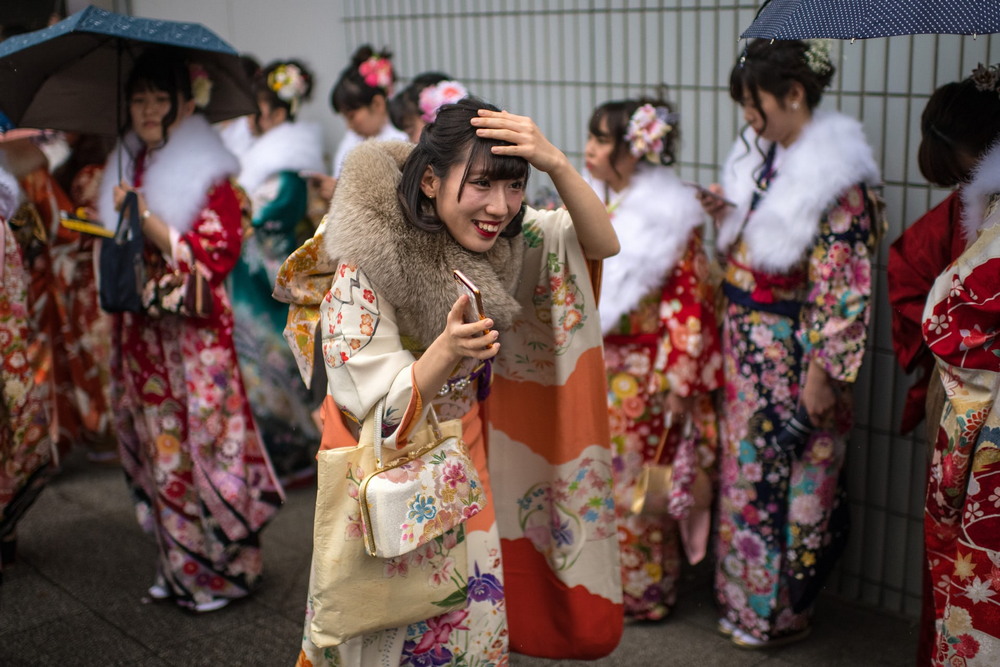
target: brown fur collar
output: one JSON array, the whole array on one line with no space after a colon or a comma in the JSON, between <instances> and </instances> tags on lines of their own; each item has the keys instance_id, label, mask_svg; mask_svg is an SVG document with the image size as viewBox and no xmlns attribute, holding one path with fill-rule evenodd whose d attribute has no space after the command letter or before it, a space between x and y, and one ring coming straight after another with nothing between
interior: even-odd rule
<instances>
[{"instance_id":1,"label":"brown fur collar","mask_svg":"<svg viewBox=\"0 0 1000 667\"><path fill-rule=\"evenodd\" d=\"M512 295L516 290L523 263L523 237L499 238L493 248L483 255L463 249L447 232L428 233L405 222L395 191L401 177L401 168L413 146L404 142L367 141L351 151L341 173L327 223L326 252L340 261L357 265L369 277L380 295L395 307L400 333L425 349L443 331L448 313L459 294L451 270L458 268L481 289L486 314L495 321L495 328L502 332L510 327L520 307Z\"/></svg>"}]
</instances>

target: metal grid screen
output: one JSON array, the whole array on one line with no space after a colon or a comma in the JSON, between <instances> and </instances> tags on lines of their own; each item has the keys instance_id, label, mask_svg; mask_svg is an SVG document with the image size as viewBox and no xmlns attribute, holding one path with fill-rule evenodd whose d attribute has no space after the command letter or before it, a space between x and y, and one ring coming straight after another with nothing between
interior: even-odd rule
<instances>
[{"instance_id":1,"label":"metal grid screen","mask_svg":"<svg viewBox=\"0 0 1000 667\"><path fill-rule=\"evenodd\" d=\"M512 111L531 115L551 139L580 167L590 110L605 100L653 92L658 84L668 84L668 95L681 111L682 146L678 168L683 178L712 183L742 121L727 92L728 71L741 47L737 35L753 20L758 3L681 0L676 2L535 0L347 0L343 13L347 52L364 42L393 49L398 70L408 76L427 70L442 70L463 81L474 93ZM926 460L922 436L900 437L896 431L908 381L898 368L892 354L885 268L888 242L948 193L928 187L916 166L920 114L930 94L939 85L966 76L978 62L994 62L999 52L997 37L917 36L832 44L838 74L822 105L861 118L883 171L891 225L873 274L875 299L868 353L856 390L857 419L848 459L853 526L849 546L830 585L831 591L892 611L916 616L919 610L922 548L922 510Z\"/></svg>"}]
</instances>

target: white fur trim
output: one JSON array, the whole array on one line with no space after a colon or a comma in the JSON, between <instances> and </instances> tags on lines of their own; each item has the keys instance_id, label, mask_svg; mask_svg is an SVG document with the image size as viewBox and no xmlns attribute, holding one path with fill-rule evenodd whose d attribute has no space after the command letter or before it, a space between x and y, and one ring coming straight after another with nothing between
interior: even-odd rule
<instances>
[{"instance_id":1,"label":"white fur trim","mask_svg":"<svg viewBox=\"0 0 1000 667\"><path fill-rule=\"evenodd\" d=\"M285 122L256 138L250 147L243 155L241 159L242 170L237 181L250 194L271 176L282 171L310 171L324 173L326 169L323 160L323 146L321 127L316 123Z\"/></svg>"},{"instance_id":2,"label":"white fur trim","mask_svg":"<svg viewBox=\"0 0 1000 667\"><path fill-rule=\"evenodd\" d=\"M839 113L816 111L810 123L804 127L800 136L784 153L778 173L742 233L747 246L751 267L770 272L784 272L800 262L814 243L822 215L852 184L863 183L872 186L880 182L879 171L859 121ZM726 196L738 205L723 221L718 237L718 248L725 253L736 240L748 213L754 190L754 174L762 166L756 149L757 136L749 127L743 135L750 147L749 154L742 140L736 142L727 160L722 179ZM766 151L771 143L761 140L761 147Z\"/></svg>"},{"instance_id":3,"label":"white fur trim","mask_svg":"<svg viewBox=\"0 0 1000 667\"><path fill-rule=\"evenodd\" d=\"M621 245L621 252L603 261L601 297L599 309L604 334L617 326L621 316L635 309L644 296L662 285L685 252L692 231L704 223L704 214L693 189L683 185L671 168L640 164L628 187L614 197L619 203L612 215L612 221ZM589 176L588 181L600 196L604 196L606 184Z\"/></svg>"},{"instance_id":4,"label":"white fur trim","mask_svg":"<svg viewBox=\"0 0 1000 667\"><path fill-rule=\"evenodd\" d=\"M962 198L964 209L962 222L964 239L970 243L976 239L980 231L985 228L985 212L991 196L1000 192L1000 141L992 146L986 154L979 161L973 171L971 181L962 188Z\"/></svg>"},{"instance_id":5,"label":"white fur trim","mask_svg":"<svg viewBox=\"0 0 1000 667\"><path fill-rule=\"evenodd\" d=\"M172 228L183 234L189 230L205 205L211 187L237 173L240 167L235 156L226 149L220 137L203 116L196 114L185 120L170 136L165 146L150 153L141 189L149 209ZM141 140L131 131L113 150L105 168L98 199L98 209L101 222L108 228L116 225L118 216L113 203L113 187L118 182L119 162L123 161L121 175L128 182L134 175L134 155L138 154Z\"/></svg>"}]
</instances>

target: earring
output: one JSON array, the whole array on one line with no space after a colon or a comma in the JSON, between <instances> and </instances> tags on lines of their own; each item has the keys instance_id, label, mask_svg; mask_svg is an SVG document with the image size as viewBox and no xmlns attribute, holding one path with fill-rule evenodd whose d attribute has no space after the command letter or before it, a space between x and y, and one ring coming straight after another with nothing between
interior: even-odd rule
<instances>
[{"instance_id":1,"label":"earring","mask_svg":"<svg viewBox=\"0 0 1000 667\"><path fill-rule=\"evenodd\" d=\"M793 110L798 110L799 106L799 103L797 102L793 102L792 105L791 104Z\"/></svg>"}]
</instances>

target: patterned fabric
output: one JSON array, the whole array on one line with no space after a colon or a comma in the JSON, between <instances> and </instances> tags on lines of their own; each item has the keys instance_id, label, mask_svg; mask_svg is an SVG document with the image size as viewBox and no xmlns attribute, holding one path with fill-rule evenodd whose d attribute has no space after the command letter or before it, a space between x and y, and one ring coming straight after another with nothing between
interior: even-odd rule
<instances>
[{"instance_id":1,"label":"patterned fabric","mask_svg":"<svg viewBox=\"0 0 1000 667\"><path fill-rule=\"evenodd\" d=\"M714 469L718 433L711 391L722 385L722 358L715 325L713 291L699 233L693 233L685 253L661 288L651 292L611 335L604 337L608 387L608 407L614 463L615 498L619 525L618 534L626 615L636 619L659 620L666 616L675 602L681 566L679 531L674 519L632 514L630 508L638 477L646 463L652 461L665 427L663 409L667 391L695 398L692 424L697 433L697 460L688 462L708 471ZM675 458L682 428L674 428L671 433L661 461L685 465ZM686 478L693 470L674 469L677 476Z\"/></svg>"},{"instance_id":2,"label":"patterned fabric","mask_svg":"<svg viewBox=\"0 0 1000 667\"><path fill-rule=\"evenodd\" d=\"M44 353L37 368L38 380L47 386L48 400L53 407L51 425L58 449L63 455L75 444L83 444L96 455L113 451L114 437L111 427L109 362L110 319L98 306L96 275L93 258L96 238L63 228L59 223L61 211L74 211L77 205L86 206L93 200L71 201L45 168L27 175L21 182L26 198L34 205L44 229L44 237L28 245L26 251L32 281L30 297L34 327L43 344ZM82 195L87 193L86 184L94 179L96 167L82 171L75 182Z\"/></svg>"},{"instance_id":3,"label":"patterned fabric","mask_svg":"<svg viewBox=\"0 0 1000 667\"><path fill-rule=\"evenodd\" d=\"M871 253L874 242L863 186L857 185L844 192L822 217L816 242L803 265L777 276L750 271L745 243L739 242L728 260L724 290L730 300L724 312L723 341L725 388L722 407L716 593L724 617L744 631L764 641L799 631L807 625L813 601L845 543L848 519L842 471L852 416L849 386L856 378L863 357L869 314ZM816 360L839 388L832 430L814 430L800 459L792 459L775 444L775 433L795 412L809 363ZM746 225L753 226L752 212Z\"/></svg>"},{"instance_id":4,"label":"patterned fabric","mask_svg":"<svg viewBox=\"0 0 1000 667\"><path fill-rule=\"evenodd\" d=\"M531 646L531 631L516 631L507 624L538 624L557 648L562 638L552 636L551 623L579 619L566 636L584 636L580 628L594 627L605 638L609 624L621 619L620 583L608 574L617 568L609 452L578 412L568 410L562 438L572 440L577 452L568 458L546 426L533 430L519 416L544 410L550 420L554 389L568 390L571 396L599 424L602 396L592 390L603 381L599 331L579 244L566 212L528 213L524 231L528 247L518 299L524 306L521 319L507 332L495 368L493 393L485 405L476 401L476 383L452 383L450 392L433 400L441 419L462 417L464 437L488 497L488 505L465 524L469 553L466 607L426 621L352 640L332 649L321 650L311 643L307 624L298 665L505 665L510 643L520 636ZM276 291L309 299L322 275L334 275L320 306L322 346L331 394L324 420L324 441L339 427L340 415L355 421L385 396L384 434L395 437L407 434L423 413L421 397L415 393L411 375L414 354L404 348L391 304L383 302L361 266L332 266L315 237L286 262ZM289 318L290 341L300 340L294 332L309 333L315 306L305 304ZM566 590L550 601L553 578ZM525 578L525 569L533 571L544 586ZM485 428L489 428L490 459L487 467ZM302 341L303 360L312 348L312 341ZM553 605L564 611L558 619L547 613ZM517 582L512 589L507 576L513 572ZM466 375L473 369L462 367L455 374ZM574 368L583 373L568 380ZM551 429L561 428L553 416Z\"/></svg>"},{"instance_id":5,"label":"patterned fabric","mask_svg":"<svg viewBox=\"0 0 1000 667\"><path fill-rule=\"evenodd\" d=\"M33 333L27 305L30 279L24 265L20 248L7 222L0 217L0 247L3 251L0 287L0 540L12 539L18 521L40 492L51 470L50 465L53 455L49 429L45 388L37 383L35 370L38 359L43 352L42 341Z\"/></svg>"},{"instance_id":6,"label":"patterned fabric","mask_svg":"<svg viewBox=\"0 0 1000 667\"><path fill-rule=\"evenodd\" d=\"M278 475L283 479L314 470L313 460L319 441L319 431L312 416L322 399L321 393L309 391L299 374L295 359L283 337L289 307L271 297L278 269L292 251L305 240L306 184L293 172L281 172L250 193L253 206L252 230L244 241L240 258L230 277L235 322L234 337L242 375L257 426Z\"/></svg>"},{"instance_id":7,"label":"patterned fabric","mask_svg":"<svg viewBox=\"0 0 1000 667\"><path fill-rule=\"evenodd\" d=\"M1000 482L1000 412L995 409L1000 392L1000 354L996 337L1000 320L997 277L1000 266L1000 224L987 229L933 284L923 322L924 338L938 362L947 397L931 464L925 508L925 540L931 572L935 628L932 664L948 667L1000 664Z\"/></svg>"},{"instance_id":8,"label":"patterned fabric","mask_svg":"<svg viewBox=\"0 0 1000 667\"><path fill-rule=\"evenodd\" d=\"M233 318L223 281L236 262L241 242L240 213L236 195L227 181L213 187L198 218L175 246L174 260L179 271L192 272L196 261L210 279L215 306L209 319L191 319L169 314L157 319L138 312L115 315L113 337L114 409L122 461L142 528L158 537L158 574L179 603L188 606L218 598L237 598L247 595L259 581L262 566L258 535L282 502L282 494L254 425L241 378L232 337ZM145 258L151 279L168 270L162 254L148 243ZM141 185L141 170L134 182Z\"/></svg>"}]
</instances>

